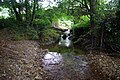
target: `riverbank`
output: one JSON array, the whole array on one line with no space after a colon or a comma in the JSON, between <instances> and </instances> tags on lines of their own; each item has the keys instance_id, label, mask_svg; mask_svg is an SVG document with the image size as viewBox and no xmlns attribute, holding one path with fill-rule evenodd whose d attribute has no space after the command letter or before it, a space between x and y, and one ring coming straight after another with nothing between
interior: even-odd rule
<instances>
[{"instance_id":1,"label":"riverbank","mask_svg":"<svg viewBox=\"0 0 120 80\"><path fill-rule=\"evenodd\" d=\"M114 58L101 54L103 55L89 54L83 55L83 60L80 55L75 56L72 54L63 54L63 58L65 62L63 62L67 65L61 65L61 69L58 72L56 71L56 76L46 71L44 70L42 64L44 63L42 62L43 56L49 51L46 49L41 49L39 42L35 41L25 40L23 41L12 41L0 42L0 63L3 65L0 65L0 79L5 80L16 80L20 79L25 80L29 79L32 80L53 80L57 78L58 75L59 79L60 80L75 80L73 79L80 80L87 80L85 79L94 80L104 80L102 79L108 80L110 79L115 80L119 80L120 76L120 59L118 58ZM86 65L90 67L86 70L90 72L88 73L89 77L85 76L87 74L82 74L81 72L81 68L83 71L86 67ZM76 74L74 76L70 76L74 74L72 73ZM80 65L84 63L85 65ZM65 75L67 76L62 76ZM85 63L84 61L85 59ZM79 72L79 76L78 74ZM61 77L60 75L61 73Z\"/></svg>"}]
</instances>

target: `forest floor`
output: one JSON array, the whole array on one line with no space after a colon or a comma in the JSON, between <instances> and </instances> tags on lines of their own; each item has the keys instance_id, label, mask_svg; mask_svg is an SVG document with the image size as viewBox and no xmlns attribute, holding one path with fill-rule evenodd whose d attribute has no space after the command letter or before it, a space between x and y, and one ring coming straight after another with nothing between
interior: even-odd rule
<instances>
[{"instance_id":1,"label":"forest floor","mask_svg":"<svg viewBox=\"0 0 120 80\"><path fill-rule=\"evenodd\" d=\"M0 38L0 80L120 80L120 58L112 57L108 56L104 54L95 54L95 53L83 55L81 56L76 56L72 57L73 61L71 62L70 63L70 59L66 59L64 65L66 66L64 66L60 64L55 64L58 68L54 70L53 68L52 71L52 72L44 70L43 66L43 62L42 60L44 56L47 52L47 50L44 50L40 48L39 42L35 41L26 40L20 41L12 41L8 38L3 38L1 33ZM84 64L79 63L82 59L83 61ZM72 64L73 62L74 60L74 64Z\"/></svg>"}]
</instances>

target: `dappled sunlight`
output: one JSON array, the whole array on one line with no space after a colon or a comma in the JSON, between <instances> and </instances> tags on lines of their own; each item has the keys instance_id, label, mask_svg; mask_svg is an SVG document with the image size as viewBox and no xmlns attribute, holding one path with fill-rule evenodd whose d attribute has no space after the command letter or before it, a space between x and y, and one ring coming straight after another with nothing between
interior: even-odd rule
<instances>
[{"instance_id":1,"label":"dappled sunlight","mask_svg":"<svg viewBox=\"0 0 120 80\"><path fill-rule=\"evenodd\" d=\"M0 17L6 18L10 17L9 12L8 13L9 8L4 8L0 7L0 9L2 9L0 12Z\"/></svg>"},{"instance_id":2,"label":"dappled sunlight","mask_svg":"<svg viewBox=\"0 0 120 80\"><path fill-rule=\"evenodd\" d=\"M59 19L58 23L59 23L58 27L59 25L59 28L64 29L71 29L73 22L69 20L64 20L66 19L61 20Z\"/></svg>"}]
</instances>

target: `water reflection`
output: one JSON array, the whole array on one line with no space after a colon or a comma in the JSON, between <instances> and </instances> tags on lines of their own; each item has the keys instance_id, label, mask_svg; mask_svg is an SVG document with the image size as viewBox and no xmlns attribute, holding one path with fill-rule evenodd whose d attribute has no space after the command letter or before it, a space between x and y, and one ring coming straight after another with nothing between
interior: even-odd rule
<instances>
[{"instance_id":1,"label":"water reflection","mask_svg":"<svg viewBox=\"0 0 120 80\"><path fill-rule=\"evenodd\" d=\"M63 60L62 55L60 53L54 52L49 52L44 56L43 60L43 64L44 62L43 66L45 70L49 70L54 69L59 67L57 66L63 62Z\"/></svg>"},{"instance_id":2,"label":"water reflection","mask_svg":"<svg viewBox=\"0 0 120 80\"><path fill-rule=\"evenodd\" d=\"M49 52L44 56L43 61L43 66L44 70L46 70L48 74L51 74L52 75L54 79L52 80L62 80L66 79L75 80L79 80L83 79L85 80L90 78L91 76L89 65L88 65L86 57L83 55L78 55L80 56L73 55L69 53L65 53L61 55L60 53L54 52Z\"/></svg>"},{"instance_id":3,"label":"water reflection","mask_svg":"<svg viewBox=\"0 0 120 80\"><path fill-rule=\"evenodd\" d=\"M52 75L53 79L51 80L68 80L66 79L71 80L89 80L89 79L91 76L91 72L89 66L87 62L87 58L83 55L73 55L71 51L71 53L67 52L60 54L62 53L54 52L49 52L47 53L46 53L43 59L43 69L47 71L48 74ZM71 45L71 40L69 39L70 37L70 31L68 30L63 33L65 34L62 34L60 38L62 39L59 41L59 45L63 46L70 47ZM61 50L65 48L66 47L63 47Z\"/></svg>"}]
</instances>

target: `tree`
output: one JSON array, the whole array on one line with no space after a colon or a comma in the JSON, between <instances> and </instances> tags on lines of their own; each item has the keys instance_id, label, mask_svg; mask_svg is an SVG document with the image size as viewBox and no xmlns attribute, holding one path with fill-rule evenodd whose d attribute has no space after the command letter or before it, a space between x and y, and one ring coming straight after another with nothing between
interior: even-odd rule
<instances>
[{"instance_id":1,"label":"tree","mask_svg":"<svg viewBox=\"0 0 120 80\"><path fill-rule=\"evenodd\" d=\"M25 10L26 16L25 14L26 20L27 21L29 21L29 18L31 14L30 9L30 7L29 0L25 0Z\"/></svg>"},{"instance_id":2,"label":"tree","mask_svg":"<svg viewBox=\"0 0 120 80\"><path fill-rule=\"evenodd\" d=\"M31 17L30 26L34 25L33 24L33 21L35 17L36 6L37 4L37 0L34 0L33 4L33 8Z\"/></svg>"},{"instance_id":3,"label":"tree","mask_svg":"<svg viewBox=\"0 0 120 80\"><path fill-rule=\"evenodd\" d=\"M92 47L93 49L94 45L94 34L95 36L94 32L95 28L95 23L94 19L95 15L95 0L90 0L90 20L92 35L91 33L92 37L92 40L91 38L92 42L91 48Z\"/></svg>"},{"instance_id":4,"label":"tree","mask_svg":"<svg viewBox=\"0 0 120 80\"><path fill-rule=\"evenodd\" d=\"M20 21L22 21L21 12L19 3L17 7L17 4L16 0L12 0L11 3L11 5L12 7L17 20ZM19 7L18 8L18 6L19 6ZM18 9L18 10L17 11L17 9Z\"/></svg>"}]
</instances>

